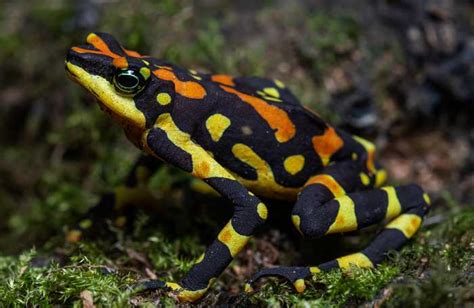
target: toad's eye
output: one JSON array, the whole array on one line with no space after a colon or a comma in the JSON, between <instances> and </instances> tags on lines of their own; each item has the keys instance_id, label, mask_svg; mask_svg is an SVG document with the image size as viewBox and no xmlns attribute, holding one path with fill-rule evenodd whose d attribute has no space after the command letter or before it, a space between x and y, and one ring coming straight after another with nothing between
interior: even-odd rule
<instances>
[{"instance_id":1,"label":"toad's eye","mask_svg":"<svg viewBox=\"0 0 474 308\"><path fill-rule=\"evenodd\" d=\"M127 96L131 96L137 93L142 90L145 84L145 81L142 75L135 71L131 69L122 69L117 71L114 76L113 81L116 91L123 95Z\"/></svg>"}]
</instances>

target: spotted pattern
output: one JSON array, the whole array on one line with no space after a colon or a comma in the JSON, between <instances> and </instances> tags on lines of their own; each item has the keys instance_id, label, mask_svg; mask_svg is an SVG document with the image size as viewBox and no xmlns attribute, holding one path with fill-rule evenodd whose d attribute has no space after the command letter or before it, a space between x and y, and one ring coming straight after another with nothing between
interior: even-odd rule
<instances>
[{"instance_id":1,"label":"spotted pattern","mask_svg":"<svg viewBox=\"0 0 474 308\"><path fill-rule=\"evenodd\" d=\"M224 269L243 248L257 228L268 219L269 209L259 198L295 200L299 194L290 219L302 235L315 237L356 230L386 220L391 220L366 249L316 266L278 267L264 269L251 278L244 290L253 291L252 284L261 277L277 275L287 278L299 293L306 289L304 279L333 268L349 270L351 266L372 267L381 262L387 251L399 248L415 234L430 207L430 198L416 185L379 188L385 181L388 174L375 163L375 146L365 139L347 134L328 125L315 113L302 106L281 81L252 77L234 77L222 74L217 75L201 74L124 48L110 35L103 33L92 33L86 38L89 45L71 48L66 61L66 67L71 77L98 98L99 104L123 126L129 138L155 161L159 159L182 169L204 182L215 192L229 199L235 208L233 216L183 279L179 282L159 282L151 285L164 287L174 292L180 301L193 302L201 298ZM117 187L106 203L117 211L129 205L154 202L145 182L153 174L152 170L136 165L126 185ZM130 68L138 71L147 82L147 86L136 97L123 97L116 93L108 78L116 69ZM82 219L77 229L69 231L68 238L71 242L78 241L86 230L94 229L93 219ZM127 217L118 215L114 223L119 226L127 224ZM251 170L255 176L244 176L241 170ZM227 166L239 166L237 170Z\"/></svg>"}]
</instances>

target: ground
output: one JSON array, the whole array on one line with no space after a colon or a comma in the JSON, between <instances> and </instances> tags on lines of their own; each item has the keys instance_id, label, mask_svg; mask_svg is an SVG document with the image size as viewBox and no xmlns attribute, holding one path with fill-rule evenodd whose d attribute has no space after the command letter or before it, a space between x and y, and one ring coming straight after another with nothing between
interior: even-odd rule
<instances>
[{"instance_id":1,"label":"ground","mask_svg":"<svg viewBox=\"0 0 474 308\"><path fill-rule=\"evenodd\" d=\"M226 220L222 201L200 197L176 184L187 176L168 167L155 175L150 185L159 200L158 213L139 212L132 230L126 232L108 225L104 236L96 236L76 245L65 244L65 231L104 193L120 183L138 152L126 139L118 126L101 111L90 96L66 78L62 60L68 48L83 41L90 31L110 32L122 41L126 47L169 60L186 67L205 72L266 76L284 81L304 103L317 111L330 121L374 141L380 150L380 161L387 167L393 184L416 182L423 186L432 198L433 208L416 237L399 252L392 252L386 262L374 270L353 269L349 274L335 271L318 275L309 283L305 294L296 294L285 281L271 280L249 296L243 293L244 280L261 267L279 264L315 264L364 247L378 229L374 228L358 233L313 241L299 239L291 228L279 225L263 229L223 274L200 304L330 306L471 306L474 301L474 185L471 118L473 98L468 67L472 62L458 65L460 70L450 71L447 64L472 58L472 29L474 25L474 8L466 1L412 1L429 3L425 13L408 20L398 18L397 9L407 13L416 10L404 1L386 1L388 7L378 7L371 1L341 0L337 6L331 1L279 1L162 1L93 2L56 1L8 2L0 4L0 92L2 99L0 106L0 149L0 302L2 306L23 305L139 305L174 304L174 299L162 292L135 293L128 287L139 279L155 278L179 279L201 253Z\"/></svg>"}]
</instances>

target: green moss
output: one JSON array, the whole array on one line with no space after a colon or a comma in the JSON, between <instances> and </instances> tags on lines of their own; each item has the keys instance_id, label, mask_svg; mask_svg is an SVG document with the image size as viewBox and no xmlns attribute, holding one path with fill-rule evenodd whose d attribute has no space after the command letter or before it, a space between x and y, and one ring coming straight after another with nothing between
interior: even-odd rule
<instances>
[{"instance_id":1,"label":"green moss","mask_svg":"<svg viewBox=\"0 0 474 308\"><path fill-rule=\"evenodd\" d=\"M32 265L36 252L32 250L21 255L16 259L9 257L0 257L0 272L4 278L0 283L0 296L4 305L9 306L28 306L32 305L39 306L57 304L80 305L80 293L85 290L90 291L96 304L111 304L124 305L130 297L130 291L124 290L119 286L132 281L128 275L106 274L106 267L91 263L86 257L76 257L74 264L62 267L52 260L47 266L39 267Z\"/></svg>"},{"instance_id":2,"label":"green moss","mask_svg":"<svg viewBox=\"0 0 474 308\"><path fill-rule=\"evenodd\" d=\"M328 69L340 64L343 60L347 59L353 51L358 43L360 32L357 22L352 18L348 16L339 16L335 18L329 14L325 13L318 13L313 15L305 21L305 30L303 35L297 39L298 45L298 49L306 64L310 66L306 69L311 69L313 77L322 77Z\"/></svg>"}]
</instances>

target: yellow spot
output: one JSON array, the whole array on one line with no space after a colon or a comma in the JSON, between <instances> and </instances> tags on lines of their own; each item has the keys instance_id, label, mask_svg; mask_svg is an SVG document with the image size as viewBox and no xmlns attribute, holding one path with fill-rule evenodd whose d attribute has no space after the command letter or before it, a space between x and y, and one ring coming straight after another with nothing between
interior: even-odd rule
<instances>
[{"instance_id":1,"label":"yellow spot","mask_svg":"<svg viewBox=\"0 0 474 308\"><path fill-rule=\"evenodd\" d=\"M411 238L416 232L419 228L421 224L422 220L418 215L412 214L403 214L396 218L387 225L386 228L391 229L396 229L400 230L404 234L406 238Z\"/></svg>"},{"instance_id":2,"label":"yellow spot","mask_svg":"<svg viewBox=\"0 0 474 308\"><path fill-rule=\"evenodd\" d=\"M285 88L285 84L281 81L277 79L274 79L274 81L277 87L282 88L282 89Z\"/></svg>"},{"instance_id":3,"label":"yellow spot","mask_svg":"<svg viewBox=\"0 0 474 308\"><path fill-rule=\"evenodd\" d=\"M385 183L387 178L387 172L385 170L381 169L382 170L377 170L376 173L375 183L375 187L379 187Z\"/></svg>"},{"instance_id":4,"label":"yellow spot","mask_svg":"<svg viewBox=\"0 0 474 308\"><path fill-rule=\"evenodd\" d=\"M202 80L202 77L196 75L192 75L193 78L197 80Z\"/></svg>"},{"instance_id":5,"label":"yellow spot","mask_svg":"<svg viewBox=\"0 0 474 308\"><path fill-rule=\"evenodd\" d=\"M374 266L372 262L365 254L361 253L356 253L342 257L336 259L338 263L340 268L344 269L348 269L352 266L351 265L363 268L373 267Z\"/></svg>"},{"instance_id":6,"label":"yellow spot","mask_svg":"<svg viewBox=\"0 0 474 308\"><path fill-rule=\"evenodd\" d=\"M280 93L279 92L276 88L268 87L266 88L264 88L263 91L264 92L269 95L273 97L278 98L280 97Z\"/></svg>"},{"instance_id":7,"label":"yellow spot","mask_svg":"<svg viewBox=\"0 0 474 308\"><path fill-rule=\"evenodd\" d=\"M200 255L196 261L196 264L202 262L205 256L205 253L204 253Z\"/></svg>"},{"instance_id":8,"label":"yellow spot","mask_svg":"<svg viewBox=\"0 0 474 308\"><path fill-rule=\"evenodd\" d=\"M241 129L242 133L247 136L252 135L253 131L252 131L251 127L247 126L242 126Z\"/></svg>"},{"instance_id":9,"label":"yellow spot","mask_svg":"<svg viewBox=\"0 0 474 308\"><path fill-rule=\"evenodd\" d=\"M286 158L284 162L284 167L286 171L292 175L294 175L301 171L304 167L305 159L303 155L294 155Z\"/></svg>"},{"instance_id":10,"label":"yellow spot","mask_svg":"<svg viewBox=\"0 0 474 308\"><path fill-rule=\"evenodd\" d=\"M332 176L325 174L321 174L312 177L306 182L305 187L309 185L316 184L320 184L324 186L328 189L329 189L335 198L340 197L345 195L346 194L344 189L339 184Z\"/></svg>"},{"instance_id":11,"label":"yellow spot","mask_svg":"<svg viewBox=\"0 0 474 308\"><path fill-rule=\"evenodd\" d=\"M249 146L239 143L232 146L232 152L236 158L240 160L255 169L257 176L257 180L250 180L243 178L236 174L234 174L235 178L246 187L250 189L257 194L257 195L274 199L290 200L294 200L298 191L301 189L297 188L291 188L285 187L275 182L274 174L268 163L252 150Z\"/></svg>"},{"instance_id":12,"label":"yellow spot","mask_svg":"<svg viewBox=\"0 0 474 308\"><path fill-rule=\"evenodd\" d=\"M218 142L226 130L231 124L231 120L225 116L221 114L212 114L206 121L206 127L211 137L211 138L214 142Z\"/></svg>"},{"instance_id":13,"label":"yellow spot","mask_svg":"<svg viewBox=\"0 0 474 308\"><path fill-rule=\"evenodd\" d=\"M254 290L252 286L248 283L246 283L244 287L244 292L246 293L250 293L254 292Z\"/></svg>"},{"instance_id":14,"label":"yellow spot","mask_svg":"<svg viewBox=\"0 0 474 308\"><path fill-rule=\"evenodd\" d=\"M431 205L431 201L429 195L427 193L423 193L423 198L425 202L429 205Z\"/></svg>"},{"instance_id":15,"label":"yellow spot","mask_svg":"<svg viewBox=\"0 0 474 308\"><path fill-rule=\"evenodd\" d=\"M320 268L316 266L312 266L311 268L310 266L310 271L312 274L316 274L321 272Z\"/></svg>"},{"instance_id":16,"label":"yellow spot","mask_svg":"<svg viewBox=\"0 0 474 308\"><path fill-rule=\"evenodd\" d=\"M251 237L239 234L234 228L230 220L226 225L221 231L218 236L218 238L221 242L227 246L229 250L232 257L236 255L241 251Z\"/></svg>"},{"instance_id":17,"label":"yellow spot","mask_svg":"<svg viewBox=\"0 0 474 308\"><path fill-rule=\"evenodd\" d=\"M79 241L82 235L82 232L79 230L73 230L69 231L66 237L66 241L69 243L75 243Z\"/></svg>"},{"instance_id":18,"label":"yellow spot","mask_svg":"<svg viewBox=\"0 0 474 308\"><path fill-rule=\"evenodd\" d=\"M197 73L197 71L193 69L191 69L188 71L192 74L196 75Z\"/></svg>"},{"instance_id":19,"label":"yellow spot","mask_svg":"<svg viewBox=\"0 0 474 308\"><path fill-rule=\"evenodd\" d=\"M352 153L352 160L356 161L358 158L358 157L357 153L353 152L355 153Z\"/></svg>"},{"instance_id":20,"label":"yellow spot","mask_svg":"<svg viewBox=\"0 0 474 308\"><path fill-rule=\"evenodd\" d=\"M307 288L306 287L304 279L298 279L294 282L294 286L297 292L300 293L305 292L303 291Z\"/></svg>"},{"instance_id":21,"label":"yellow spot","mask_svg":"<svg viewBox=\"0 0 474 308\"><path fill-rule=\"evenodd\" d=\"M293 224L298 231L299 233L303 235L303 234L300 227L301 220L300 216L296 215L292 215L291 219L292 219Z\"/></svg>"},{"instance_id":22,"label":"yellow spot","mask_svg":"<svg viewBox=\"0 0 474 308\"><path fill-rule=\"evenodd\" d=\"M375 145L372 143L360 137L354 135L353 137L355 141L356 141L363 146L367 153L367 160L366 164L367 168L371 173L375 173L376 172L375 163L374 165L375 153Z\"/></svg>"},{"instance_id":23,"label":"yellow spot","mask_svg":"<svg viewBox=\"0 0 474 308\"><path fill-rule=\"evenodd\" d=\"M126 223L127 219L125 216L119 216L121 217L117 217L115 221L115 225L120 228L124 227Z\"/></svg>"},{"instance_id":24,"label":"yellow spot","mask_svg":"<svg viewBox=\"0 0 474 308\"><path fill-rule=\"evenodd\" d=\"M145 80L147 80L150 76L151 74L150 69L146 68L147 67L143 67L139 69L141 70L139 71L141 75L142 75Z\"/></svg>"},{"instance_id":25,"label":"yellow spot","mask_svg":"<svg viewBox=\"0 0 474 308\"><path fill-rule=\"evenodd\" d=\"M257 206L257 212L260 218L264 220L266 220L268 215L268 210L264 203L259 203Z\"/></svg>"},{"instance_id":26,"label":"yellow spot","mask_svg":"<svg viewBox=\"0 0 474 308\"><path fill-rule=\"evenodd\" d=\"M198 178L203 179L209 177L219 177L234 180L236 179L200 146L194 143L188 133L182 131L177 127L169 113L165 113L160 115L156 121L154 126L163 130L166 134L168 139L179 148L191 155L193 170L192 175ZM156 155L153 151L146 146L146 142L147 134L143 134L142 144L144 145L144 149L151 155Z\"/></svg>"},{"instance_id":27,"label":"yellow spot","mask_svg":"<svg viewBox=\"0 0 474 308\"><path fill-rule=\"evenodd\" d=\"M386 191L387 195L388 201L387 209L385 217L387 219L391 219L397 216L401 213L402 209L401 205L397 196L396 191L394 187L389 186L387 187L380 188L385 191Z\"/></svg>"},{"instance_id":28,"label":"yellow spot","mask_svg":"<svg viewBox=\"0 0 474 308\"><path fill-rule=\"evenodd\" d=\"M363 185L368 186L370 183L370 179L367 174L363 173L360 173L359 175L362 183Z\"/></svg>"},{"instance_id":29,"label":"yellow spot","mask_svg":"<svg viewBox=\"0 0 474 308\"><path fill-rule=\"evenodd\" d=\"M146 65L150 65L150 63L148 61L144 60L141 61Z\"/></svg>"},{"instance_id":30,"label":"yellow spot","mask_svg":"<svg viewBox=\"0 0 474 308\"><path fill-rule=\"evenodd\" d=\"M171 97L168 93L162 92L163 93L158 93L156 97L157 101L160 105L169 105L167 104L171 103Z\"/></svg>"},{"instance_id":31,"label":"yellow spot","mask_svg":"<svg viewBox=\"0 0 474 308\"><path fill-rule=\"evenodd\" d=\"M84 229L87 229L91 227L92 225L93 224L91 219L86 219L82 220L79 224L80 227Z\"/></svg>"},{"instance_id":32,"label":"yellow spot","mask_svg":"<svg viewBox=\"0 0 474 308\"><path fill-rule=\"evenodd\" d=\"M357 220L355 210L355 205L352 199L348 196L343 196L335 199L339 204L338 212L335 220L333 224L329 228L326 234L337 233L352 231L357 230Z\"/></svg>"}]
</instances>

